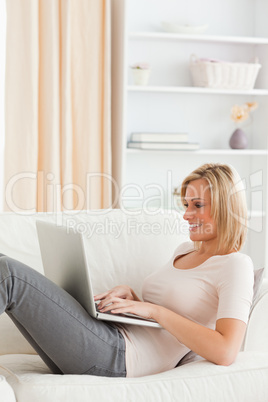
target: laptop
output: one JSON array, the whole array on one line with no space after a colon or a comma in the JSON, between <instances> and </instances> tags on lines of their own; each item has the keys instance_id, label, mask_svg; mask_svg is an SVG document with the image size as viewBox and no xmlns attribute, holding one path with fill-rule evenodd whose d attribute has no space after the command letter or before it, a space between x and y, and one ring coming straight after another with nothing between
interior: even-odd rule
<instances>
[{"instance_id":1,"label":"laptop","mask_svg":"<svg viewBox=\"0 0 268 402\"><path fill-rule=\"evenodd\" d=\"M63 226L37 220L36 223L38 238L45 276L73 296L87 311L92 316L100 320L105 320L113 322L130 324L162 328L160 324L153 320L141 317L131 314L122 314L102 313L98 311L97 304L94 300L93 289L90 274L90 265L85 250L85 243L82 234L78 233Z\"/></svg>"}]
</instances>

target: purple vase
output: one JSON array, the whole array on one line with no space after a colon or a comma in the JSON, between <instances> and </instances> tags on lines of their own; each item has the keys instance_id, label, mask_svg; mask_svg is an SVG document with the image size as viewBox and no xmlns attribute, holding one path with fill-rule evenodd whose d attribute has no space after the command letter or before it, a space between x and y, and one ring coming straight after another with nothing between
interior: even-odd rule
<instances>
[{"instance_id":1,"label":"purple vase","mask_svg":"<svg viewBox=\"0 0 268 402\"><path fill-rule=\"evenodd\" d=\"M232 149L243 149L247 148L248 142L245 132L239 128L233 132L233 133L229 141L229 144Z\"/></svg>"}]
</instances>

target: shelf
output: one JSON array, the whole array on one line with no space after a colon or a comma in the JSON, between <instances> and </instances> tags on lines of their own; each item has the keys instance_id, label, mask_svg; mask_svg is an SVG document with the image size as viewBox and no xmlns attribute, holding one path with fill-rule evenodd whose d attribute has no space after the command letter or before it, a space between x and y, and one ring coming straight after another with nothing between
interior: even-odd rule
<instances>
[{"instance_id":1,"label":"shelf","mask_svg":"<svg viewBox=\"0 0 268 402\"><path fill-rule=\"evenodd\" d=\"M173 205L172 207L165 205L164 205L160 208L157 207L154 209L155 208L151 208L147 210L154 212L156 208L158 210L160 210L166 213L171 211L175 211L179 213L180 214L184 214L184 211L178 208L175 208ZM248 210L248 215L249 219L252 218L262 218L266 216L266 213L261 211L253 210ZM139 206L131 206L133 207L128 206L124 208L128 209L126 210L138 211L142 208Z\"/></svg>"},{"instance_id":2,"label":"shelf","mask_svg":"<svg viewBox=\"0 0 268 402\"><path fill-rule=\"evenodd\" d=\"M266 149L263 150L259 149L203 149L190 151L182 150L151 150L131 149L127 148L126 151L127 154L164 154L170 153L173 154L183 154L190 155L188 154L201 155L214 155L247 156L253 155L259 156L268 156L268 150Z\"/></svg>"},{"instance_id":3,"label":"shelf","mask_svg":"<svg viewBox=\"0 0 268 402\"><path fill-rule=\"evenodd\" d=\"M177 93L200 94L206 94L210 95L210 94L233 95L245 95L264 96L268 96L268 89L263 89L241 90L233 90L217 89L198 87L189 87L167 86L153 86L147 85L149 86L128 85L127 90L131 92L154 92L173 93Z\"/></svg>"},{"instance_id":4,"label":"shelf","mask_svg":"<svg viewBox=\"0 0 268 402\"><path fill-rule=\"evenodd\" d=\"M248 211L248 217L251 218L261 218L266 216L266 213L261 211L257 211L251 210L253 211Z\"/></svg>"},{"instance_id":5,"label":"shelf","mask_svg":"<svg viewBox=\"0 0 268 402\"><path fill-rule=\"evenodd\" d=\"M264 45L268 45L268 38L260 37L250 37L230 36L208 35L203 35L181 34L177 33L155 32L129 32L129 39L153 39L172 40L189 41L208 42L212 42L234 44Z\"/></svg>"}]
</instances>

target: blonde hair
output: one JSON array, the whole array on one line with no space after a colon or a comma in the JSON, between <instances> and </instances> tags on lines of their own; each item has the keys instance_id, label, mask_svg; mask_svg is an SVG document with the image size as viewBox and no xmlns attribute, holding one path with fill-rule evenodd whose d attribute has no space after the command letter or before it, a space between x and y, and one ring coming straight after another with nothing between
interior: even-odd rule
<instances>
[{"instance_id":1,"label":"blonde hair","mask_svg":"<svg viewBox=\"0 0 268 402\"><path fill-rule=\"evenodd\" d=\"M223 164L204 164L188 175L184 180L181 186L181 197L183 204L187 187L190 182L199 179L206 179L209 185L211 197L211 215L217 224L218 247L216 253L227 253L233 250L239 251L245 242L247 233L247 208L245 191L242 185L241 178L233 167ZM196 249L200 247L201 242L195 242Z\"/></svg>"}]
</instances>

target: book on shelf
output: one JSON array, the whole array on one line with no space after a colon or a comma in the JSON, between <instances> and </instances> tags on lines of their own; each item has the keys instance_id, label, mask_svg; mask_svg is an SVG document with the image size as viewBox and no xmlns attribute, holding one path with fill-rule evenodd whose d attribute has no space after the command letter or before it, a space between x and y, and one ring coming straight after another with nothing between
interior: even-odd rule
<instances>
[{"instance_id":1,"label":"book on shelf","mask_svg":"<svg viewBox=\"0 0 268 402\"><path fill-rule=\"evenodd\" d=\"M182 142L184 143L188 141L188 134L186 133L174 133L166 132L168 133L162 132L163 133L143 132L135 132L131 134L131 141L136 142Z\"/></svg>"},{"instance_id":2,"label":"book on shelf","mask_svg":"<svg viewBox=\"0 0 268 402\"><path fill-rule=\"evenodd\" d=\"M128 143L128 148L140 149L149 150L195 150L199 149L199 143L177 142L147 142L139 141L141 142L135 141L131 141L129 142Z\"/></svg>"}]
</instances>

